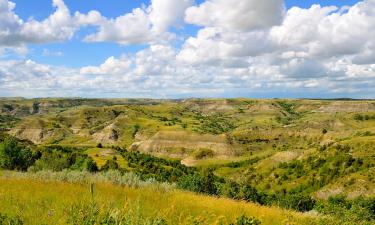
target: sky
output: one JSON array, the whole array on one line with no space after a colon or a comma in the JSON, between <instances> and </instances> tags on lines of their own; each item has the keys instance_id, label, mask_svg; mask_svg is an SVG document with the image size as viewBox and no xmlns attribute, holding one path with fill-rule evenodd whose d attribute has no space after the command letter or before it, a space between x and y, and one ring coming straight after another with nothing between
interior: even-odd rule
<instances>
[{"instance_id":1,"label":"sky","mask_svg":"<svg viewBox=\"0 0 375 225\"><path fill-rule=\"evenodd\" d=\"M0 97L20 96L29 98L40 97L136 98L246 97L253 98L375 98L375 0L358 1L354 0L209 0L135 0L129 1L107 0L0 0Z\"/></svg>"}]
</instances>

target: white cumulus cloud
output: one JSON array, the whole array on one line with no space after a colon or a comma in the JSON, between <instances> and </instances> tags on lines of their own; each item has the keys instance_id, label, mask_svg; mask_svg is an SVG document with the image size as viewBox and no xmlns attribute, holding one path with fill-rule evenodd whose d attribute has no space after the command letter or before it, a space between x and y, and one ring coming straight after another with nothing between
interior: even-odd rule
<instances>
[{"instance_id":1,"label":"white cumulus cloud","mask_svg":"<svg viewBox=\"0 0 375 225\"><path fill-rule=\"evenodd\" d=\"M281 23L284 11L284 0L230 0L232 1L224 0L208 0L199 5L187 8L185 20L189 23L209 27L220 27L228 30L247 31L262 28L268 28Z\"/></svg>"}]
</instances>

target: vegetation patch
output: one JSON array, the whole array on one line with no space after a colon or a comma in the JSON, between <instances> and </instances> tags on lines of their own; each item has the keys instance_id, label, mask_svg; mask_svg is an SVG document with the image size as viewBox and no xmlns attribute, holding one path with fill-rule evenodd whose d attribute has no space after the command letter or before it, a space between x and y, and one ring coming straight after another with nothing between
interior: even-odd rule
<instances>
[{"instance_id":1,"label":"vegetation patch","mask_svg":"<svg viewBox=\"0 0 375 225\"><path fill-rule=\"evenodd\" d=\"M194 159L198 160L201 159L210 158L214 157L215 153L210 149L199 149L195 151L194 150L193 155Z\"/></svg>"}]
</instances>

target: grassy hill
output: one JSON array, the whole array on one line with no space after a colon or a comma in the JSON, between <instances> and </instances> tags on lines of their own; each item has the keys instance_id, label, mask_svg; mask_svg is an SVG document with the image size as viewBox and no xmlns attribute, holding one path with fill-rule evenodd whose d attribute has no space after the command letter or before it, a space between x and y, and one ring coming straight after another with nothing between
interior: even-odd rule
<instances>
[{"instance_id":1,"label":"grassy hill","mask_svg":"<svg viewBox=\"0 0 375 225\"><path fill-rule=\"evenodd\" d=\"M236 219L244 215L250 218L255 217L264 224L317 224L322 220L317 216L293 212L273 207L264 207L254 204L235 201L229 199L209 197L176 190L164 186L148 183L136 188L134 180L126 182L127 186L112 184L109 180L105 182L96 176L97 182L87 183L92 175L84 174L70 174L70 176L85 177L84 180L77 178L68 182L61 182L62 174L45 173L28 177L27 175L7 172L0 177L0 221L2 216L14 221L18 219L26 224L38 224L42 221L46 224L95 224L106 221L110 224L120 224L108 221L124 222L121 224L226 224L235 223Z\"/></svg>"}]
</instances>

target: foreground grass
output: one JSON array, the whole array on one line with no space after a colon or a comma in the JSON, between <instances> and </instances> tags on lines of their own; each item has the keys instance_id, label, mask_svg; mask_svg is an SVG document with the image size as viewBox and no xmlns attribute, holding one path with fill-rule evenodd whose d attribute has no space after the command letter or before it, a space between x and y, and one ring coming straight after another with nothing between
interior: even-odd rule
<instances>
[{"instance_id":1,"label":"foreground grass","mask_svg":"<svg viewBox=\"0 0 375 225\"><path fill-rule=\"evenodd\" d=\"M166 185L156 185L152 182L141 185L117 185L112 182L101 182L99 178L94 185L86 183L89 179L82 182L62 181L55 176L51 176L45 181L14 173L8 173L0 176L0 214L9 218L22 220L26 224L51 224L229 224L235 221L239 216L243 215L256 217L264 224L320 224L320 220L316 217L288 211L277 208L259 206L259 205L219 198L198 195L188 192L178 191Z\"/></svg>"}]
</instances>

